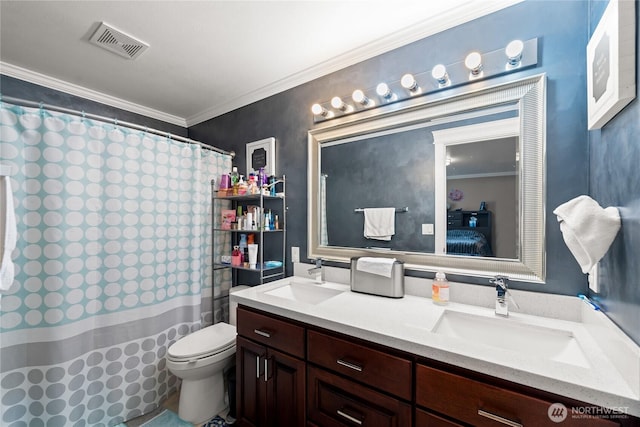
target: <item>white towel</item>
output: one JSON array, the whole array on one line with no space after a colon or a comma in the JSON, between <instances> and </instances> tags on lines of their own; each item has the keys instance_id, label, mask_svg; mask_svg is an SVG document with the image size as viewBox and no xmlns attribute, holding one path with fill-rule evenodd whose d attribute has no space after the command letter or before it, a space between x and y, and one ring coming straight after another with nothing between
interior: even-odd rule
<instances>
[{"instance_id":1,"label":"white towel","mask_svg":"<svg viewBox=\"0 0 640 427\"><path fill-rule=\"evenodd\" d=\"M17 231L12 191L9 176L0 176L0 273L0 293L8 291L13 283L14 277L14 266L11 257L12 251L15 249L17 241Z\"/></svg>"},{"instance_id":2,"label":"white towel","mask_svg":"<svg viewBox=\"0 0 640 427\"><path fill-rule=\"evenodd\" d=\"M608 207L604 209L594 200L588 196L583 195L573 199L557 207L553 212L558 218L565 243L578 262L583 273L587 274L592 268L606 253L616 237L621 225L618 209L614 207Z\"/></svg>"},{"instance_id":3,"label":"white towel","mask_svg":"<svg viewBox=\"0 0 640 427\"><path fill-rule=\"evenodd\" d=\"M391 207L392 208L364 208L364 238L389 241L395 233L395 208Z\"/></svg>"},{"instance_id":4,"label":"white towel","mask_svg":"<svg viewBox=\"0 0 640 427\"><path fill-rule=\"evenodd\" d=\"M356 266L357 270L369 273L386 277L391 277L393 265L396 260L395 258L386 258L366 257L362 257L357 259Z\"/></svg>"}]
</instances>

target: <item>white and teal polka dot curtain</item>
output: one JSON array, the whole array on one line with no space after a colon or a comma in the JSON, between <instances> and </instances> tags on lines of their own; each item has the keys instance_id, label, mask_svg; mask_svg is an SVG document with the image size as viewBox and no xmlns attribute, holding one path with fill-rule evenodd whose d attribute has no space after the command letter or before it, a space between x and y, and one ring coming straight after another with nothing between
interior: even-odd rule
<instances>
[{"instance_id":1,"label":"white and teal polka dot curtain","mask_svg":"<svg viewBox=\"0 0 640 427\"><path fill-rule=\"evenodd\" d=\"M166 368L165 355L169 346L184 335L203 326L203 307L212 308L210 301L231 279L212 270L211 205L210 180L231 169L231 157L146 132L74 116L2 103L0 110L0 162L10 166L19 244L13 254L16 273L13 285L0 301L0 426L57 426L114 425L152 410L175 389L177 380Z\"/></svg>"}]
</instances>

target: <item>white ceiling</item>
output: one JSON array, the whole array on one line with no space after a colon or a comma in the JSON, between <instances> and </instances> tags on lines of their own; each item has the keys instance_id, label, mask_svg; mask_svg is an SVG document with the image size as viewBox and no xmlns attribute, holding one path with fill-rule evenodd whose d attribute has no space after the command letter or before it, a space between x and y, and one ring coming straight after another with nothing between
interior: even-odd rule
<instances>
[{"instance_id":1,"label":"white ceiling","mask_svg":"<svg viewBox=\"0 0 640 427\"><path fill-rule=\"evenodd\" d=\"M0 0L0 71L5 74L183 126L190 126L392 49L515 3L520 0L495 0L277 1L16 1ZM149 44L150 48L135 60L128 60L91 44L87 41L102 21Z\"/></svg>"}]
</instances>

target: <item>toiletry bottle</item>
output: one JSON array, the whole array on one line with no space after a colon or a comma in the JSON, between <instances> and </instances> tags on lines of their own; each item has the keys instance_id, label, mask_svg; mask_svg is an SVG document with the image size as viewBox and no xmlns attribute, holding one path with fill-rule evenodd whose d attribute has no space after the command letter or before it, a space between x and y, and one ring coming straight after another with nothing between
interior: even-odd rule
<instances>
[{"instance_id":1,"label":"toiletry bottle","mask_svg":"<svg viewBox=\"0 0 640 427\"><path fill-rule=\"evenodd\" d=\"M239 248L242 254L243 252L244 254L246 247L247 249L247 234L241 233L243 234L240 234Z\"/></svg>"},{"instance_id":2,"label":"toiletry bottle","mask_svg":"<svg viewBox=\"0 0 640 427\"><path fill-rule=\"evenodd\" d=\"M274 219L275 225L275 230L279 230L279 219L277 213L275 216L275 221Z\"/></svg>"},{"instance_id":3,"label":"toiletry bottle","mask_svg":"<svg viewBox=\"0 0 640 427\"><path fill-rule=\"evenodd\" d=\"M231 264L234 266L238 266L242 265L242 255L240 251L239 246L235 245L233 248L232 255L232 260Z\"/></svg>"},{"instance_id":4,"label":"toiletry bottle","mask_svg":"<svg viewBox=\"0 0 640 427\"><path fill-rule=\"evenodd\" d=\"M270 176L269 178L270 192L270 196L276 197L276 177L274 176Z\"/></svg>"},{"instance_id":5,"label":"toiletry bottle","mask_svg":"<svg viewBox=\"0 0 640 427\"><path fill-rule=\"evenodd\" d=\"M442 305L446 305L449 301L449 284L444 273L439 271L436 275L432 285L432 300L434 304Z\"/></svg>"},{"instance_id":6,"label":"toiletry bottle","mask_svg":"<svg viewBox=\"0 0 640 427\"><path fill-rule=\"evenodd\" d=\"M240 175L240 176L238 184L238 195L246 195L248 189L248 185L244 178L244 175Z\"/></svg>"},{"instance_id":7,"label":"toiletry bottle","mask_svg":"<svg viewBox=\"0 0 640 427\"><path fill-rule=\"evenodd\" d=\"M238 193L239 174L238 171L237 167L233 167L232 169L231 176L231 186L233 194L233 195L237 195Z\"/></svg>"}]
</instances>

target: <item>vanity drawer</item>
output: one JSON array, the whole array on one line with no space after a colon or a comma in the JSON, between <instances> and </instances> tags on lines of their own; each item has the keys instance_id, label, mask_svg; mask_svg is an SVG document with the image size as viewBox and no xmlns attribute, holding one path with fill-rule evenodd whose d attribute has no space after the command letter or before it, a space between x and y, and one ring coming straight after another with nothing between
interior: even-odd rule
<instances>
[{"instance_id":1,"label":"vanity drawer","mask_svg":"<svg viewBox=\"0 0 640 427\"><path fill-rule=\"evenodd\" d=\"M247 310L238 306L237 313L237 334L255 341L262 343L268 346L285 352L300 358L304 358L304 349L305 329L300 326L262 314Z\"/></svg>"},{"instance_id":2,"label":"vanity drawer","mask_svg":"<svg viewBox=\"0 0 640 427\"><path fill-rule=\"evenodd\" d=\"M416 409L415 417L416 421L415 423L415 427L463 427L462 425L451 421L436 415L428 412L421 409Z\"/></svg>"},{"instance_id":3,"label":"vanity drawer","mask_svg":"<svg viewBox=\"0 0 640 427\"><path fill-rule=\"evenodd\" d=\"M526 395L482 382L477 381L419 364L416 367L416 404L472 425L480 427L505 425L516 426L520 425L541 427L546 426L550 427L560 425L549 418L548 411L553 402ZM610 420L599 418L587 419L573 418L569 412L567 417L561 424L565 426L617 426L618 424Z\"/></svg>"},{"instance_id":4,"label":"vanity drawer","mask_svg":"<svg viewBox=\"0 0 640 427\"><path fill-rule=\"evenodd\" d=\"M344 378L314 367L308 367L308 386L307 390L308 414L309 421L324 427L351 427L355 426L368 427L404 427L411 426L411 405L373 390Z\"/></svg>"},{"instance_id":5,"label":"vanity drawer","mask_svg":"<svg viewBox=\"0 0 640 427\"><path fill-rule=\"evenodd\" d=\"M308 361L390 393L407 400L411 400L412 370L412 364L410 360L399 357L377 350L315 331L309 330L307 334L308 338Z\"/></svg>"}]
</instances>

